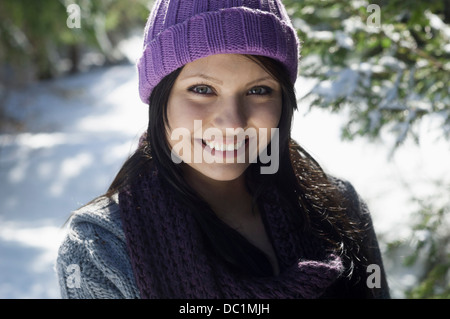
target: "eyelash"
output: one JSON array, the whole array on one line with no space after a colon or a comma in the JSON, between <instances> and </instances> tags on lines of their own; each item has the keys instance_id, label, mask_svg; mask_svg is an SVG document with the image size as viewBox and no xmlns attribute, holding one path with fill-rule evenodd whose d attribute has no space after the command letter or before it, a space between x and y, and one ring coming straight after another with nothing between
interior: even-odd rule
<instances>
[{"instance_id":1,"label":"eyelash","mask_svg":"<svg viewBox=\"0 0 450 319\"><path fill-rule=\"evenodd\" d=\"M213 94L216 92L215 91L210 85L206 84L199 83L188 88L188 91L198 95L204 95L208 96ZM264 89L266 92L262 94L248 94L250 95L261 96L265 96L270 95L273 91L273 89L267 86L261 85L263 86L256 86L247 91L249 92L255 89ZM199 88L199 87L204 88L210 89L212 93L201 93L194 91Z\"/></svg>"},{"instance_id":2,"label":"eyelash","mask_svg":"<svg viewBox=\"0 0 450 319\"><path fill-rule=\"evenodd\" d=\"M263 96L271 95L271 94L273 91L273 89L267 86L256 86L249 90L250 91L256 89L264 89L266 92L262 94L254 94L252 95Z\"/></svg>"},{"instance_id":3,"label":"eyelash","mask_svg":"<svg viewBox=\"0 0 450 319\"><path fill-rule=\"evenodd\" d=\"M210 89L214 94L214 91L209 85L200 83L195 85L194 85L188 88L188 92L189 91L195 94L202 95L210 95L213 93L200 93L195 91L195 89L198 89L199 87L206 88Z\"/></svg>"}]
</instances>

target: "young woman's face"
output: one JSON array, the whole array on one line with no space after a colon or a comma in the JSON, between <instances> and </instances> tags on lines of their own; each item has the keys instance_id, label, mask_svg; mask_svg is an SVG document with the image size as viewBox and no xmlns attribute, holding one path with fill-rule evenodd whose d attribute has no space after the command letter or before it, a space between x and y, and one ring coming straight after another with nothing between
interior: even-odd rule
<instances>
[{"instance_id":1,"label":"young woman's face","mask_svg":"<svg viewBox=\"0 0 450 319\"><path fill-rule=\"evenodd\" d=\"M256 162L257 155L264 150L272 138L280 120L282 105L282 96L280 84L254 61L242 55L232 54L219 54L200 59L185 65L174 84L169 97L167 108L167 117L168 121L167 136L172 152L172 160L180 163L180 159L187 164L188 169L195 173L199 173L214 180L229 181L240 177L251 163Z\"/></svg>"}]
</instances>

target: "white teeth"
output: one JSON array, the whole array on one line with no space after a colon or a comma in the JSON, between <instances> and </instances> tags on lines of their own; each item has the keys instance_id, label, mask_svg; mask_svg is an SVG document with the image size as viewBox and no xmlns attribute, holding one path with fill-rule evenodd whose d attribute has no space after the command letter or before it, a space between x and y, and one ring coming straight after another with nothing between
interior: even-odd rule
<instances>
[{"instance_id":1,"label":"white teeth","mask_svg":"<svg viewBox=\"0 0 450 319\"><path fill-rule=\"evenodd\" d=\"M245 142L245 140L242 141L235 144L225 144L217 142L211 141L204 141L206 145L213 149L220 151L232 151L237 150L243 146Z\"/></svg>"}]
</instances>

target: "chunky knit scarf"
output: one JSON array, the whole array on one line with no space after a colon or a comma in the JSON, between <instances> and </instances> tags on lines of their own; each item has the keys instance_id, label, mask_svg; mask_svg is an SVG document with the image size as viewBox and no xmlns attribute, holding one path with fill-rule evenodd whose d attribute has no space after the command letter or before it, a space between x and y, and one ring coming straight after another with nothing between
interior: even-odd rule
<instances>
[{"instance_id":1,"label":"chunky knit scarf","mask_svg":"<svg viewBox=\"0 0 450 319\"><path fill-rule=\"evenodd\" d=\"M280 263L281 271L278 276L262 277L250 276L234 271L221 260L209 253L199 228L191 212L182 207L162 183L158 171L154 171L146 175L142 175L140 179L119 194L119 200L123 225L135 278L142 298L178 298L185 299L240 298L262 298L266 299L311 298L320 297L328 287L339 278L343 271L343 263L338 256L320 254L312 239L303 235L289 219L280 204L276 192L265 193L262 213L268 228L268 232Z\"/></svg>"}]
</instances>

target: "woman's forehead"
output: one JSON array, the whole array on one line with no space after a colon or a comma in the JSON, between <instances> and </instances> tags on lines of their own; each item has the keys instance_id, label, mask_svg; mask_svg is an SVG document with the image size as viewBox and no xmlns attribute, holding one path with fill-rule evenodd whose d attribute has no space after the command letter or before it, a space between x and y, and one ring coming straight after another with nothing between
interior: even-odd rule
<instances>
[{"instance_id":1,"label":"woman's forehead","mask_svg":"<svg viewBox=\"0 0 450 319\"><path fill-rule=\"evenodd\" d=\"M180 81L188 80L191 78L200 78L221 85L227 80L238 81L255 81L274 80L272 76L254 60L244 55L234 54L219 54L217 55L212 55L204 58L198 59L185 65L179 76Z\"/></svg>"}]
</instances>

